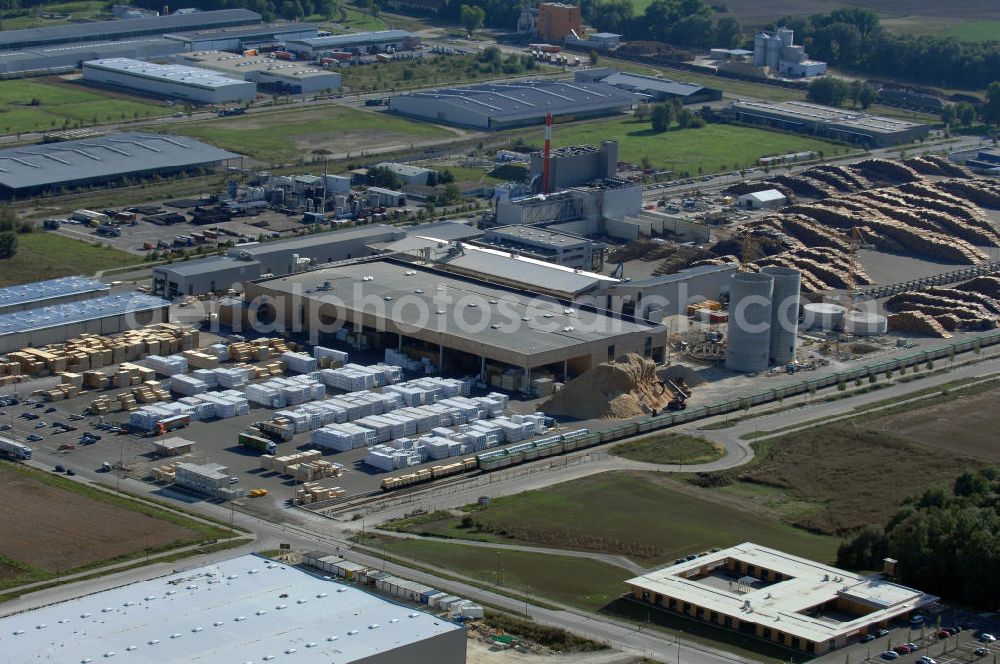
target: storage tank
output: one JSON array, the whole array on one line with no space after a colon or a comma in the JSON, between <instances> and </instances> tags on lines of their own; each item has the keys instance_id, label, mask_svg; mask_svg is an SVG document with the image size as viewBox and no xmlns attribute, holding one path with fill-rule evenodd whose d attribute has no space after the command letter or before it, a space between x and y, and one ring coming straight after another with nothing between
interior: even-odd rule
<instances>
[{"instance_id":1,"label":"storage tank","mask_svg":"<svg viewBox=\"0 0 1000 664\"><path fill-rule=\"evenodd\" d=\"M727 369L745 372L755 372L766 370L769 364L770 350L770 335L774 278L768 274L740 272L735 275L730 291L729 326L725 365Z\"/></svg>"},{"instance_id":2,"label":"storage tank","mask_svg":"<svg viewBox=\"0 0 1000 664\"><path fill-rule=\"evenodd\" d=\"M820 302L822 303L807 303L803 308L804 312L803 325L806 329L813 330L822 330L826 331L843 329L843 324L844 316L847 310L844 306L830 303Z\"/></svg>"},{"instance_id":3,"label":"storage tank","mask_svg":"<svg viewBox=\"0 0 1000 664\"><path fill-rule=\"evenodd\" d=\"M876 313L860 311L850 311L844 317L844 321L845 331L856 336L877 336L886 334L887 330L887 317Z\"/></svg>"},{"instance_id":4,"label":"storage tank","mask_svg":"<svg viewBox=\"0 0 1000 664\"><path fill-rule=\"evenodd\" d=\"M762 268L761 272L772 277L774 281L772 297L772 310L770 340L770 360L772 364L784 365L794 360L798 326L800 286L800 272L792 268L776 266Z\"/></svg>"}]
</instances>

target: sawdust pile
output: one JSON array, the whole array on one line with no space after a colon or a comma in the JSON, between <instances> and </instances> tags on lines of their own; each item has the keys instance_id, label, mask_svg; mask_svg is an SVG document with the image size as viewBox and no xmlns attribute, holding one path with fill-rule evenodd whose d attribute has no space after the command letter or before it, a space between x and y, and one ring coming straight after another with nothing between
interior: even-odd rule
<instances>
[{"instance_id":1,"label":"sawdust pile","mask_svg":"<svg viewBox=\"0 0 1000 664\"><path fill-rule=\"evenodd\" d=\"M640 416L665 407L673 395L669 388L665 390L661 387L654 362L635 354L628 354L614 361L600 364L568 383L551 398L541 405L540 409L548 415L584 419L622 419Z\"/></svg>"}]
</instances>

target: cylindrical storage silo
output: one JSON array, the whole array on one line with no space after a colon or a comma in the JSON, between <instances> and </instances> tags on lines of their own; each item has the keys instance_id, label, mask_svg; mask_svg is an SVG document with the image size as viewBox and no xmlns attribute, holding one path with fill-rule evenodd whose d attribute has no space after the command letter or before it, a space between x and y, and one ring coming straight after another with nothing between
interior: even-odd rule
<instances>
[{"instance_id":1,"label":"cylindrical storage silo","mask_svg":"<svg viewBox=\"0 0 1000 664\"><path fill-rule=\"evenodd\" d=\"M740 272L735 275L730 291L729 326L725 365L727 369L751 373L766 370L769 364L770 348L770 334L774 280L769 274Z\"/></svg>"},{"instance_id":2,"label":"cylindrical storage silo","mask_svg":"<svg viewBox=\"0 0 1000 664\"><path fill-rule=\"evenodd\" d=\"M770 337L770 362L777 365L784 365L794 360L798 326L800 287L800 272L792 268L776 266L762 268L761 272L772 277L774 281L772 297L772 311Z\"/></svg>"},{"instance_id":3,"label":"cylindrical storage silo","mask_svg":"<svg viewBox=\"0 0 1000 664\"><path fill-rule=\"evenodd\" d=\"M843 319L847 309L839 304L822 303L807 303L803 308L804 314L803 323L804 329L829 331L842 329L843 325Z\"/></svg>"},{"instance_id":4,"label":"cylindrical storage silo","mask_svg":"<svg viewBox=\"0 0 1000 664\"><path fill-rule=\"evenodd\" d=\"M844 318L845 331L856 336L877 336L886 334L887 330L887 317L873 312L855 311L851 311L846 314Z\"/></svg>"}]
</instances>

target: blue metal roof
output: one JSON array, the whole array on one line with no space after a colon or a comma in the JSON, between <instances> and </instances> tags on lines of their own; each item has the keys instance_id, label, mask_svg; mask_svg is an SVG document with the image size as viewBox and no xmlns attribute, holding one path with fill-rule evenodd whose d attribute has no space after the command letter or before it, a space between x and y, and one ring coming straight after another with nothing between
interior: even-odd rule
<instances>
[{"instance_id":1,"label":"blue metal roof","mask_svg":"<svg viewBox=\"0 0 1000 664\"><path fill-rule=\"evenodd\" d=\"M0 289L0 310L11 306L60 297L76 293L83 293L109 290L109 286L98 280L91 278L79 276L72 276L12 286Z\"/></svg>"},{"instance_id":2,"label":"blue metal roof","mask_svg":"<svg viewBox=\"0 0 1000 664\"><path fill-rule=\"evenodd\" d=\"M314 48L335 47L343 47L361 44L394 42L416 37L413 33L402 30L386 30L382 31L353 33L297 40L293 43L309 45Z\"/></svg>"},{"instance_id":3,"label":"blue metal roof","mask_svg":"<svg viewBox=\"0 0 1000 664\"><path fill-rule=\"evenodd\" d=\"M135 312L140 312L167 306L168 302L158 297L137 293L126 293L87 300L56 305L0 315L0 335L28 332L41 329Z\"/></svg>"}]
</instances>

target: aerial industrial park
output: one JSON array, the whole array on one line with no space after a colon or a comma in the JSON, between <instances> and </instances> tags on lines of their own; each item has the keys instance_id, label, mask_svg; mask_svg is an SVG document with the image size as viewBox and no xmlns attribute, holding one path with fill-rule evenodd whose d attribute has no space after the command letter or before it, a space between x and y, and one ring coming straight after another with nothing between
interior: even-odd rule
<instances>
[{"instance_id":1,"label":"aerial industrial park","mask_svg":"<svg viewBox=\"0 0 1000 664\"><path fill-rule=\"evenodd\" d=\"M1000 653L997 407L1000 388L1000 74L999 12L978 0L943 8L766 2L394 0L166 5L32 2L0 9L0 495L0 662L336 662L430 664L885 662L916 664L993 662ZM927 68L903 66L900 54L921 52Z\"/></svg>"}]
</instances>

